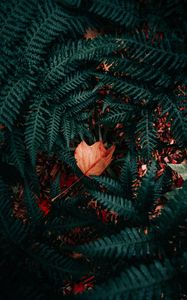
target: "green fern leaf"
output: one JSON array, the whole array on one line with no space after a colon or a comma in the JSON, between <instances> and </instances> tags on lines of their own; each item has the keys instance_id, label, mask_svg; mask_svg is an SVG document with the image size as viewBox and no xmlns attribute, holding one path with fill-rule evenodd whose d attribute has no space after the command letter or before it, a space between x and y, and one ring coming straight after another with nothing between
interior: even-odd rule
<instances>
[{"instance_id":1,"label":"green fern leaf","mask_svg":"<svg viewBox=\"0 0 187 300\"><path fill-rule=\"evenodd\" d=\"M150 111L146 110L143 116L137 125L137 129L136 131L137 135L140 140L141 148L141 152L142 156L146 158L148 160L151 158L153 150L154 150L157 143L156 137L156 131L153 124L152 116Z\"/></svg>"},{"instance_id":2,"label":"green fern leaf","mask_svg":"<svg viewBox=\"0 0 187 300\"><path fill-rule=\"evenodd\" d=\"M23 103L29 95L35 86L35 82L34 79L29 76L25 76L20 78L16 80L12 80L11 85L6 85L2 90L0 95L1 99L0 110L0 122L6 126L7 126L9 130L12 130L12 128L20 112L20 109Z\"/></svg>"},{"instance_id":3,"label":"green fern leaf","mask_svg":"<svg viewBox=\"0 0 187 300\"><path fill-rule=\"evenodd\" d=\"M181 189L177 189L173 191L166 194L169 199L167 203L166 203L161 211L161 214L154 220L153 221L153 230L158 234L164 236L164 235L173 234L173 231L177 229L178 224L184 224L187 216L187 203L186 199L187 187L187 181L186 181Z\"/></svg>"},{"instance_id":4,"label":"green fern leaf","mask_svg":"<svg viewBox=\"0 0 187 300\"><path fill-rule=\"evenodd\" d=\"M154 203L155 184L156 168L156 162L152 162L151 167L150 165L146 173L146 174L143 178L140 188L138 190L137 200L137 204L139 212L139 214L145 215L145 212L149 211L152 207Z\"/></svg>"},{"instance_id":5,"label":"green fern leaf","mask_svg":"<svg viewBox=\"0 0 187 300\"><path fill-rule=\"evenodd\" d=\"M49 148L49 152L51 152L54 144L56 140L57 136L59 133L60 126L62 113L60 107L56 106L57 107L54 107L50 116L47 128L48 142Z\"/></svg>"},{"instance_id":6,"label":"green fern leaf","mask_svg":"<svg viewBox=\"0 0 187 300\"><path fill-rule=\"evenodd\" d=\"M113 179L109 177L101 176L92 176L93 179L98 182L98 183L106 188L108 192L112 192L116 194L117 195L123 195L123 189L121 185L118 181Z\"/></svg>"},{"instance_id":7,"label":"green fern leaf","mask_svg":"<svg viewBox=\"0 0 187 300\"><path fill-rule=\"evenodd\" d=\"M20 130L16 129L14 129L10 134L10 144L8 145L8 149L9 155L11 162L18 168L23 178L24 176L24 175L25 169L24 171L25 165L25 148L23 142L24 138L23 134Z\"/></svg>"},{"instance_id":8,"label":"green fern leaf","mask_svg":"<svg viewBox=\"0 0 187 300\"><path fill-rule=\"evenodd\" d=\"M139 23L138 14L138 9L139 5L133 1L121 1L117 0L112 2L108 0L100 0L102 1L97 0L93 1L89 11L94 13L107 19L117 23L117 24L124 25L128 28L130 27L130 28L135 26Z\"/></svg>"},{"instance_id":9,"label":"green fern leaf","mask_svg":"<svg viewBox=\"0 0 187 300\"><path fill-rule=\"evenodd\" d=\"M121 171L120 177L119 179L123 188L123 196L128 199L132 199L133 197L133 184L135 181L137 177L137 166L136 157L128 153L125 158Z\"/></svg>"},{"instance_id":10,"label":"green fern leaf","mask_svg":"<svg viewBox=\"0 0 187 300\"><path fill-rule=\"evenodd\" d=\"M26 237L28 232L28 228L27 227L23 222L19 220L13 215L12 206L11 200L13 196L11 191L9 187L5 185L2 179L0 177L0 201L1 205L0 216L0 221L1 225L0 227L0 231L5 237L7 239L13 244L11 245L21 244Z\"/></svg>"},{"instance_id":11,"label":"green fern leaf","mask_svg":"<svg viewBox=\"0 0 187 300\"><path fill-rule=\"evenodd\" d=\"M135 267L130 267L117 276L107 280L107 282L99 286L91 291L81 295L78 299L101 300L119 300L123 299L128 300L140 300L147 299L151 300L156 299L160 299L164 293L166 297L170 295L172 287L171 282L175 281L174 280L175 272L173 267L170 262L167 260L162 263L155 261L151 264L147 265L142 265Z\"/></svg>"},{"instance_id":12,"label":"green fern leaf","mask_svg":"<svg viewBox=\"0 0 187 300\"><path fill-rule=\"evenodd\" d=\"M45 116L48 115L48 111L44 106L44 102L42 98L41 100L37 101L31 105L30 109L30 113L26 122L25 136L25 140L30 156L32 164L35 165L36 155L37 150L44 140L45 136L45 125L46 121Z\"/></svg>"},{"instance_id":13,"label":"green fern leaf","mask_svg":"<svg viewBox=\"0 0 187 300\"><path fill-rule=\"evenodd\" d=\"M0 35L1 43L3 44L7 44L11 42L11 44L12 44L20 39L24 33L31 20L34 16L36 12L37 8L37 0L33 0L29 1L25 0L17 0L15 1L11 1L7 2L3 5L2 6L2 15L0 11L1 23Z\"/></svg>"},{"instance_id":14,"label":"green fern leaf","mask_svg":"<svg viewBox=\"0 0 187 300\"><path fill-rule=\"evenodd\" d=\"M138 257L153 254L154 252L153 248L157 246L153 242L151 236L145 234L143 231L136 228L126 228L126 229L117 234L109 236L105 236L87 244L76 247L76 250L81 252L90 257L92 257L95 259L99 259L104 258L109 259L113 259L125 257L131 258L132 257Z\"/></svg>"},{"instance_id":15,"label":"green fern leaf","mask_svg":"<svg viewBox=\"0 0 187 300\"><path fill-rule=\"evenodd\" d=\"M133 206L132 202L127 200L122 197L114 195L103 193L96 191L90 190L91 195L100 203L106 208L117 213L125 218L134 218L136 214L135 209Z\"/></svg>"},{"instance_id":16,"label":"green fern leaf","mask_svg":"<svg viewBox=\"0 0 187 300\"><path fill-rule=\"evenodd\" d=\"M185 110L186 104L184 100L181 104L179 99L174 99L167 97L165 97L162 102L163 110L164 108L163 114L165 113L169 113L168 118L171 119L172 119L171 126L171 130L177 142L180 146L186 146L187 144L187 123L186 119Z\"/></svg>"}]
</instances>

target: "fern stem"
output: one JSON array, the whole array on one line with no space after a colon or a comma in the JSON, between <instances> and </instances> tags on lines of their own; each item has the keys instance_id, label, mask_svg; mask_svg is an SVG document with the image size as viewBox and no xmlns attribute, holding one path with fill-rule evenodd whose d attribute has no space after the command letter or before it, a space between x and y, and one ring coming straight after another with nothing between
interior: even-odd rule
<instances>
[{"instance_id":1,"label":"fern stem","mask_svg":"<svg viewBox=\"0 0 187 300\"><path fill-rule=\"evenodd\" d=\"M86 175L84 174L79 178L72 184L67 188L59 194L53 198L52 197L51 202L53 202L63 195L69 190L77 183Z\"/></svg>"}]
</instances>

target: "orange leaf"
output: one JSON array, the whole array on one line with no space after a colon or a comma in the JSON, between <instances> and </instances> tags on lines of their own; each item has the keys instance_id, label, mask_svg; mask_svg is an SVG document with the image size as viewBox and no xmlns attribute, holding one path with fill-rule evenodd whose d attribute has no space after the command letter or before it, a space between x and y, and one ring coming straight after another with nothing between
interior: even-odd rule
<instances>
[{"instance_id":1,"label":"orange leaf","mask_svg":"<svg viewBox=\"0 0 187 300\"><path fill-rule=\"evenodd\" d=\"M111 162L113 153L115 150L115 145L111 146L109 149L105 149L104 145L102 141L99 141L90 146L85 143L87 142L83 141L77 146L75 150L75 154L74 155L77 162L77 164L80 169L86 176L93 175L101 175Z\"/></svg>"},{"instance_id":2,"label":"orange leaf","mask_svg":"<svg viewBox=\"0 0 187 300\"><path fill-rule=\"evenodd\" d=\"M101 34L96 30L98 29L87 28L86 33L85 31L84 37L86 40L90 39L94 39L95 38L99 35Z\"/></svg>"}]
</instances>

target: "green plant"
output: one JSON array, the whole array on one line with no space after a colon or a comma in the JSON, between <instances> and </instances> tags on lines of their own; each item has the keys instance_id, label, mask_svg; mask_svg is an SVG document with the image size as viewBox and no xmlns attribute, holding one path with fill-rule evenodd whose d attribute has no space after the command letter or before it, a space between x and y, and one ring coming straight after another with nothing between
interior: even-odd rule
<instances>
[{"instance_id":1,"label":"green plant","mask_svg":"<svg viewBox=\"0 0 187 300\"><path fill-rule=\"evenodd\" d=\"M170 168L165 166L165 172L159 176L160 162L155 152L174 146L177 151L185 148L187 140L185 87L186 47L184 42L186 26L183 1L133 1L39 0L2 0L0 6L0 38L1 42L0 73L0 166L14 167L15 180L0 170L0 228L1 250L0 262L2 271L0 292L5 299L15 297L29 299L60 299L68 296L65 290L66 282L78 282L84 276L94 276L94 288L80 295L70 294L71 298L102 300L127 299L181 299L185 293L186 265L186 223L187 209L185 199L186 181L182 189L173 189L173 174ZM60 193L61 176L73 174L79 178L83 175L76 165L73 151L82 139L91 144L102 137L106 143L116 145L114 160L103 176L84 177L55 202L50 200ZM157 126L163 116L170 125L169 138L163 138ZM47 194L51 211L44 216L39 205L40 201ZM46 162L44 175L37 175L41 157ZM15 205L18 201L24 211L24 216L17 215ZM50 172L55 162L59 168L58 174L53 177ZM148 169L145 176L140 176L139 165L145 165ZM159 216L154 212L158 205L164 205ZM88 38L91 30L95 33L94 38Z\"/></svg>"}]
</instances>

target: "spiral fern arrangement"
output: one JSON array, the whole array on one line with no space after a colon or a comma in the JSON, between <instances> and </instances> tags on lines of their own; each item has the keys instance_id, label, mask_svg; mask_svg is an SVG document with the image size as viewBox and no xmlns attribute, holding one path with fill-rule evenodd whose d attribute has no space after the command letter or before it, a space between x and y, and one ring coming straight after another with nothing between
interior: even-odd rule
<instances>
[{"instance_id":1,"label":"spiral fern arrangement","mask_svg":"<svg viewBox=\"0 0 187 300\"><path fill-rule=\"evenodd\" d=\"M2 0L0 4L0 181L0 294L2 300L13 299L56 300L60 299L127 300L186 299L185 285L187 278L187 248L186 237L187 203L185 198L187 190L187 183L167 164L170 160L168 151L174 151L175 164L185 161L185 149L187 142L186 107L186 83L185 72L187 63L185 40L186 25L185 16L185 1L177 0L154 1L126 0ZM107 146L116 145L112 161L102 175L87 176L80 171L74 156L75 147L84 140L89 146L99 140ZM74 176L76 180L64 191L63 181ZM48 211L44 214L40 204L43 198L47 198ZM180 187L175 184L174 177L183 181Z\"/></svg>"}]
</instances>

